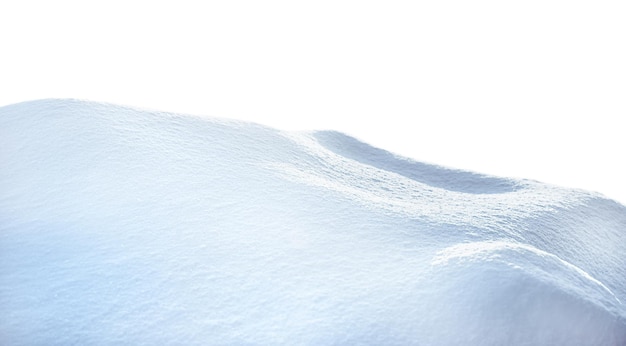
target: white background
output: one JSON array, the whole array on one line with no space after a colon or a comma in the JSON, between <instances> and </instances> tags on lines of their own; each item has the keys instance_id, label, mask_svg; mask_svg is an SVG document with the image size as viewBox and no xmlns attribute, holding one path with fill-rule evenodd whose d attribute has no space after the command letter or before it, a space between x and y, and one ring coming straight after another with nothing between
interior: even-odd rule
<instances>
[{"instance_id":1,"label":"white background","mask_svg":"<svg viewBox=\"0 0 626 346\"><path fill-rule=\"evenodd\" d=\"M69 97L124 104L152 109L244 119L284 129L333 129L345 132L374 145L422 161L498 175L529 178L561 185L595 190L626 203L624 154L626 139L621 121L626 113L626 4L622 1L320 1L100 1L22 1L0 3L0 106L38 98Z\"/></svg>"}]
</instances>

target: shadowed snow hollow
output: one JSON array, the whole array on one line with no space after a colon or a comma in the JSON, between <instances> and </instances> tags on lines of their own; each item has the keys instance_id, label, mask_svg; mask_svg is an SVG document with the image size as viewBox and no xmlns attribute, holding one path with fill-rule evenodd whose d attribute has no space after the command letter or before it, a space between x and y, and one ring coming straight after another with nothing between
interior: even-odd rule
<instances>
[{"instance_id":1,"label":"shadowed snow hollow","mask_svg":"<svg viewBox=\"0 0 626 346\"><path fill-rule=\"evenodd\" d=\"M0 345L79 344L243 344L554 345L625 345L626 341L626 207L597 194L560 188L531 181L505 179L430 165L402 158L337 132L288 133L244 122L143 111L110 105L68 100L45 100L0 107Z\"/></svg>"}]
</instances>

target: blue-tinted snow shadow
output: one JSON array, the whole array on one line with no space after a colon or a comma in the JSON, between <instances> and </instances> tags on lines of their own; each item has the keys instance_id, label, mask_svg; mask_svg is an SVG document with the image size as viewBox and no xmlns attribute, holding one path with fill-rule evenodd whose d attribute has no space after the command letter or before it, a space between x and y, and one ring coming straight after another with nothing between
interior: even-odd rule
<instances>
[{"instance_id":1,"label":"blue-tinted snow shadow","mask_svg":"<svg viewBox=\"0 0 626 346\"><path fill-rule=\"evenodd\" d=\"M312 134L323 147L337 154L364 164L395 173L416 181L435 187L458 192L477 194L489 194L513 192L522 188L514 180L494 177L465 171L450 169L438 166L414 161L410 159L398 156L384 150L373 147L354 138L335 131L317 131Z\"/></svg>"}]
</instances>

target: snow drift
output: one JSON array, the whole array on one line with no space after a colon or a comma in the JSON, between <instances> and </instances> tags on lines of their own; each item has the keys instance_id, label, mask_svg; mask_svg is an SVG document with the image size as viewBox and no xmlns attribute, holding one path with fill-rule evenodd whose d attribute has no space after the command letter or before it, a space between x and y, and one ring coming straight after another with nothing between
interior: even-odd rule
<instances>
[{"instance_id":1,"label":"snow drift","mask_svg":"<svg viewBox=\"0 0 626 346\"><path fill-rule=\"evenodd\" d=\"M626 207L594 193L567 189L531 181L506 179L439 167L402 158L337 132L288 133L249 123L136 110L117 106L70 100L45 100L0 107L0 345L132 344L242 344L557 345L626 345Z\"/></svg>"}]
</instances>

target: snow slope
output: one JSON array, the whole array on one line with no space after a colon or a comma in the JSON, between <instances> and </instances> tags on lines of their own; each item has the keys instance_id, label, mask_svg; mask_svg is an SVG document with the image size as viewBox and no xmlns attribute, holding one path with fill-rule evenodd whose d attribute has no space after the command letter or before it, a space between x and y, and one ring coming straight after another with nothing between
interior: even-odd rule
<instances>
[{"instance_id":1,"label":"snow slope","mask_svg":"<svg viewBox=\"0 0 626 346\"><path fill-rule=\"evenodd\" d=\"M505 179L440 167L402 158L337 132L286 133L250 123L154 112L73 100L42 100L0 107L0 345L93 345L104 344L257 345L392 344L405 345L626 345L626 207L597 194L560 188L532 181Z\"/></svg>"}]
</instances>

